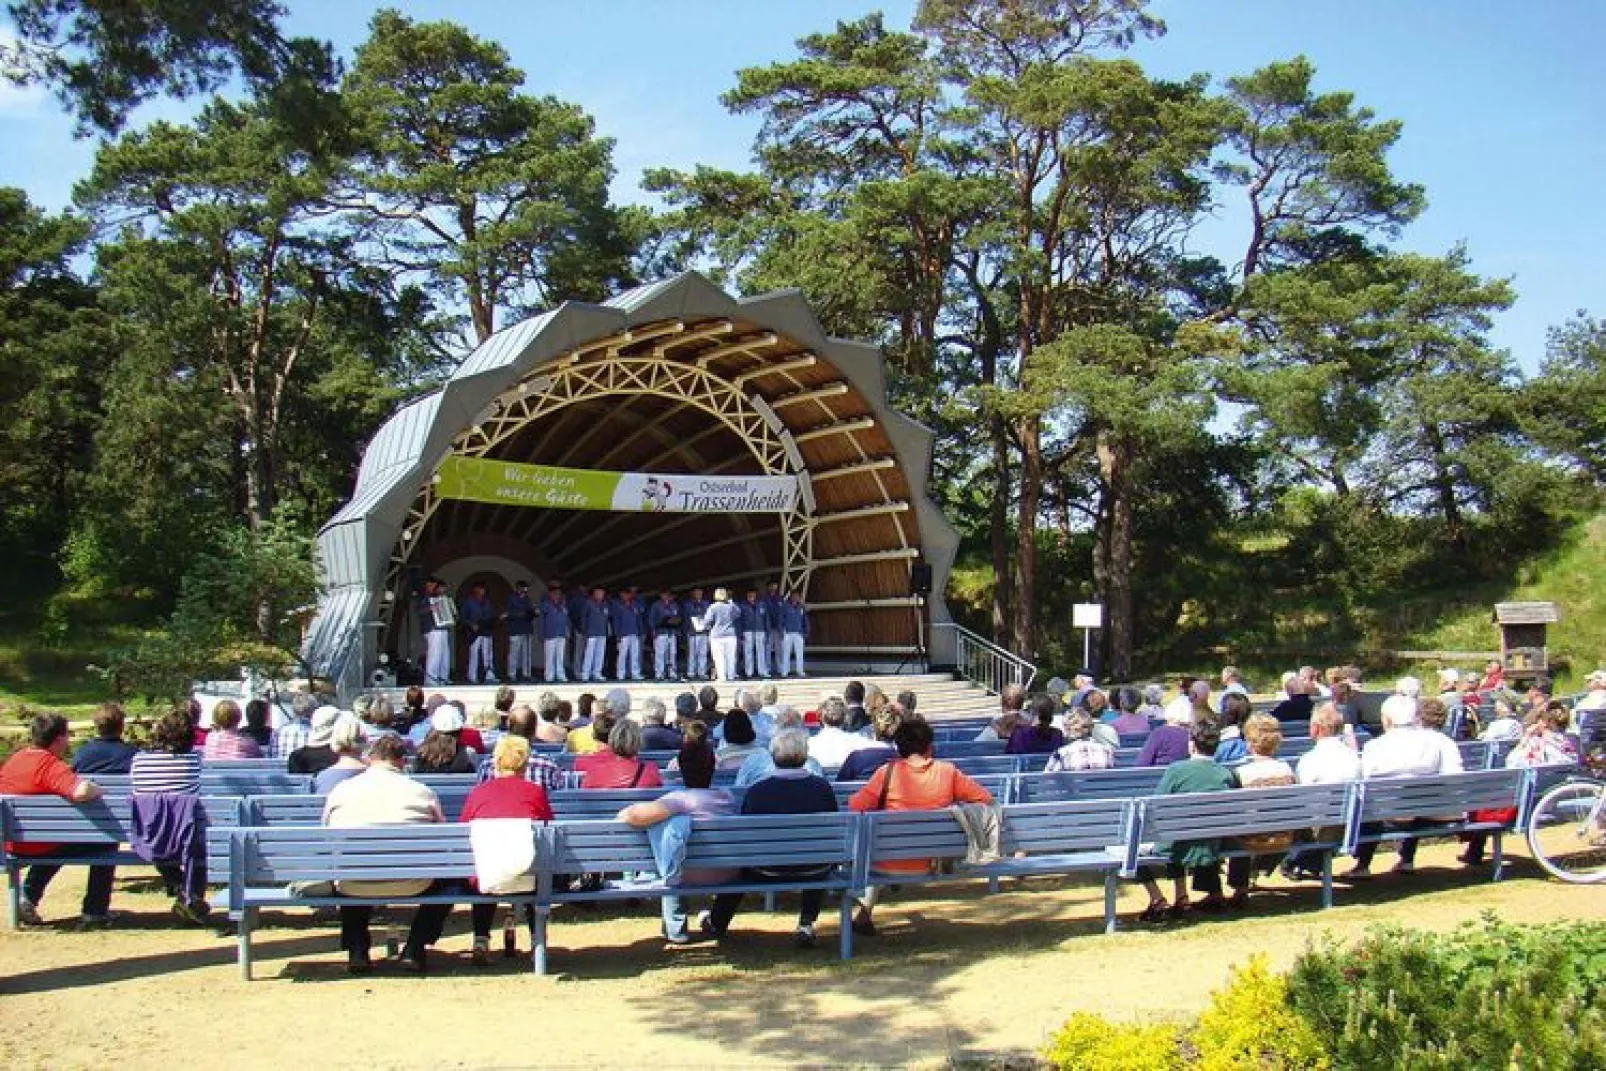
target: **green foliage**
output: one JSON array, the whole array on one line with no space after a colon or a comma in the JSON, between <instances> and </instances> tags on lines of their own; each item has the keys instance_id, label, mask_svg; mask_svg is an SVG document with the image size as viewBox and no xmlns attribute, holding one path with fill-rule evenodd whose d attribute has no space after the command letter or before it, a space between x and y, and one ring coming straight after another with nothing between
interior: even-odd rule
<instances>
[{"instance_id":1,"label":"green foliage","mask_svg":"<svg viewBox=\"0 0 1606 1071\"><path fill-rule=\"evenodd\" d=\"M1599 485L1606 484L1606 320L1596 320L1580 312L1575 318L1551 330L1540 375L1526 386L1526 418L1538 441L1549 450L1577 465Z\"/></svg>"},{"instance_id":2,"label":"green foliage","mask_svg":"<svg viewBox=\"0 0 1606 1071\"><path fill-rule=\"evenodd\" d=\"M20 81L44 81L77 117L80 131L118 132L134 107L160 93L187 95L219 88L236 70L255 83L272 79L287 49L275 25L285 10L276 0L121 0L112 4L95 0L8 0L7 11L18 32L18 46L4 54L8 76Z\"/></svg>"},{"instance_id":3,"label":"green foliage","mask_svg":"<svg viewBox=\"0 0 1606 1071\"><path fill-rule=\"evenodd\" d=\"M1606 1062L1606 924L1572 923L1520 928L1488 918L1444 936L1390 928L1373 932L1352 946L1329 946L1308 951L1294 966L1288 981L1291 1004L1331 1049L1336 1066L1419 1068L1596 1068Z\"/></svg>"},{"instance_id":4,"label":"green foliage","mask_svg":"<svg viewBox=\"0 0 1606 1071\"><path fill-rule=\"evenodd\" d=\"M1045 1061L1061 1071L1180 1071L1185 1067L1180 1046L1182 1035L1177 1028L1167 1025L1115 1025L1100 1017L1086 1013L1075 1013L1054 1035L1042 1051Z\"/></svg>"},{"instance_id":5,"label":"green foliage","mask_svg":"<svg viewBox=\"0 0 1606 1071\"><path fill-rule=\"evenodd\" d=\"M1252 956L1246 966L1233 969L1227 987L1212 994L1211 1005L1201 1016L1189 1037L1198 1056L1192 1065L1203 1071L1235 1071L1239 1069L1260 1069L1264 1071L1293 1071L1297 1069L1324 1069L1331 1066L1321 1040L1309 1024L1288 1003L1287 981L1269 970L1263 956Z\"/></svg>"},{"instance_id":6,"label":"green foliage","mask_svg":"<svg viewBox=\"0 0 1606 1071\"><path fill-rule=\"evenodd\" d=\"M270 676L284 676L298 668L299 625L318 595L313 543L304 521L282 511L256 530L236 525L223 533L216 548L200 554L185 577L176 609L162 628L150 631L137 645L113 652L101 672L116 695L135 694L151 698L172 698L185 694L195 678L233 678L244 665Z\"/></svg>"}]
</instances>

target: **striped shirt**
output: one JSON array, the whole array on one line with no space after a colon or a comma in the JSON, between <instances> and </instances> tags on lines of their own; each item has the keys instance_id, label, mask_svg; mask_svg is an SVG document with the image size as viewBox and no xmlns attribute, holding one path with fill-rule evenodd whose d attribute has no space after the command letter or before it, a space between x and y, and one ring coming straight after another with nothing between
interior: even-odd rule
<instances>
[{"instance_id":1,"label":"striped shirt","mask_svg":"<svg viewBox=\"0 0 1606 1071\"><path fill-rule=\"evenodd\" d=\"M130 773L132 790L135 795L151 795L167 793L198 794L200 786L201 756L193 751L182 754L154 751L141 751L133 757Z\"/></svg>"},{"instance_id":2,"label":"striped shirt","mask_svg":"<svg viewBox=\"0 0 1606 1071\"><path fill-rule=\"evenodd\" d=\"M307 745L311 734L310 723L294 719L273 733L270 758L287 758L293 752Z\"/></svg>"},{"instance_id":3,"label":"striped shirt","mask_svg":"<svg viewBox=\"0 0 1606 1071\"><path fill-rule=\"evenodd\" d=\"M567 783L564 769L552 760L544 756L532 753L529 757L526 768L526 780L541 787L549 793L563 789ZM493 758L487 757L480 764L476 783L484 783L494 778L495 774Z\"/></svg>"},{"instance_id":4,"label":"striped shirt","mask_svg":"<svg viewBox=\"0 0 1606 1071\"><path fill-rule=\"evenodd\" d=\"M255 740L237 731L213 728L208 734L202 754L205 760L253 759L263 757L261 748Z\"/></svg>"}]
</instances>

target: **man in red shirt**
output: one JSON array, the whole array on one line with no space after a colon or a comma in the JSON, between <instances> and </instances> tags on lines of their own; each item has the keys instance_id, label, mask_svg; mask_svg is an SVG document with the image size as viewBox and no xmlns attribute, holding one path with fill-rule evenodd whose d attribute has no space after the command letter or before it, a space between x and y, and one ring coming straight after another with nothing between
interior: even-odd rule
<instances>
[{"instance_id":1,"label":"man in red shirt","mask_svg":"<svg viewBox=\"0 0 1606 1071\"><path fill-rule=\"evenodd\" d=\"M85 803L99 798L103 793L99 787L75 774L63 758L68 749L68 725L60 714L40 713L30 723L31 746L16 751L0 768L0 795L55 795L74 803ZM111 866L91 866L89 880L82 904L81 925L88 928L107 925L115 868ZM61 866L44 862L32 865L25 876L18 917L23 925L44 925L36 907ZM115 851L116 845L57 845L20 842L6 844L7 851L18 856L46 858L65 854L82 855L109 854Z\"/></svg>"}]
</instances>

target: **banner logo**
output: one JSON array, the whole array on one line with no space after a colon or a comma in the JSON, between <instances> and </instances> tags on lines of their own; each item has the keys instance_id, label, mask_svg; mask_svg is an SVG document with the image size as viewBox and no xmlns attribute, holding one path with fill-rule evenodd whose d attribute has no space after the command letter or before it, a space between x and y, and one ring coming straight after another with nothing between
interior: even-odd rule
<instances>
[{"instance_id":1,"label":"banner logo","mask_svg":"<svg viewBox=\"0 0 1606 1071\"><path fill-rule=\"evenodd\" d=\"M617 473L480 459L451 454L443 462L434 479L439 498L550 509L669 513L788 513L794 508L799 490L794 476L700 476L689 474Z\"/></svg>"}]
</instances>

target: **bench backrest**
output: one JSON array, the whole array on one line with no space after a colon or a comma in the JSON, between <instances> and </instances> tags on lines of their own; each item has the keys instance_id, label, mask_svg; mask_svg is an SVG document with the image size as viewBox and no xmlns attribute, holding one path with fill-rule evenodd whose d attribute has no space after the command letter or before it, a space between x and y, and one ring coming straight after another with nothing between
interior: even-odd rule
<instances>
[{"instance_id":1,"label":"bench backrest","mask_svg":"<svg viewBox=\"0 0 1606 1071\"><path fill-rule=\"evenodd\" d=\"M1126 769L1114 769L1033 774L1023 774L1016 781L1017 800L1023 803L1041 803L1065 800L1125 799L1152 794L1164 772L1161 767L1134 767Z\"/></svg>"},{"instance_id":2,"label":"bench backrest","mask_svg":"<svg viewBox=\"0 0 1606 1071\"><path fill-rule=\"evenodd\" d=\"M128 843L132 820L132 801L127 794L110 794L91 802L79 804L54 796L0 796L0 840L24 842L91 845ZM208 825L217 829L238 825L239 798L203 797L202 808Z\"/></svg>"},{"instance_id":3,"label":"bench backrest","mask_svg":"<svg viewBox=\"0 0 1606 1071\"><path fill-rule=\"evenodd\" d=\"M1352 811L1352 790L1350 784L1330 784L1230 790L1210 793L1184 793L1148 797L1138 801L1138 835L1133 843L1165 842L1172 843L1329 827L1345 827Z\"/></svg>"},{"instance_id":4,"label":"bench backrest","mask_svg":"<svg viewBox=\"0 0 1606 1071\"><path fill-rule=\"evenodd\" d=\"M1521 769L1476 770L1463 773L1426 777L1378 779L1360 783L1359 821L1365 822L1457 816L1472 810L1512 808L1520 806L1528 771Z\"/></svg>"},{"instance_id":5,"label":"bench backrest","mask_svg":"<svg viewBox=\"0 0 1606 1071\"><path fill-rule=\"evenodd\" d=\"M202 796L241 796L263 794L307 793L311 791L312 778L308 775L288 774L281 768L267 770L213 771L203 768L200 780L200 791ZM112 794L126 794L132 792L131 775L97 775L89 775L89 779Z\"/></svg>"},{"instance_id":6,"label":"bench backrest","mask_svg":"<svg viewBox=\"0 0 1606 1071\"><path fill-rule=\"evenodd\" d=\"M683 865L690 869L734 868L762 864L766 866L802 866L851 865L856 855L859 821L853 813L840 812L833 814L731 816L694 819ZM566 821L549 826L552 873L657 871L646 831L613 821Z\"/></svg>"},{"instance_id":7,"label":"bench backrest","mask_svg":"<svg viewBox=\"0 0 1606 1071\"><path fill-rule=\"evenodd\" d=\"M238 887L282 886L293 882L339 880L457 879L475 874L469 826L456 823L443 823L336 829L319 826L254 827L237 829L231 839L232 890ZM532 825L532 836L539 836L539 826Z\"/></svg>"}]
</instances>

